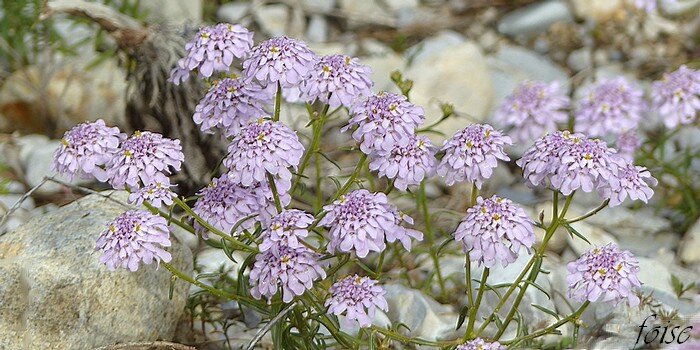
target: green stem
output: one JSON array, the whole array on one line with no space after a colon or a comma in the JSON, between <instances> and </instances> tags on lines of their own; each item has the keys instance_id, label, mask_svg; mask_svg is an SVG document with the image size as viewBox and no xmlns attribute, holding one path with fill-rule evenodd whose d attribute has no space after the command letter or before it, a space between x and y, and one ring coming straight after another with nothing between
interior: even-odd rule
<instances>
[{"instance_id":1,"label":"green stem","mask_svg":"<svg viewBox=\"0 0 700 350\"><path fill-rule=\"evenodd\" d=\"M590 303L590 301L585 301L577 311L565 318L541 330L521 337L506 341L500 342L504 345L514 345L523 341L534 339L541 336L551 333L559 327L569 322L577 322L579 318L583 313L586 309Z\"/></svg>"},{"instance_id":2,"label":"green stem","mask_svg":"<svg viewBox=\"0 0 700 350\"><path fill-rule=\"evenodd\" d=\"M360 173L364 165L367 160L367 154L362 153L356 167L351 175L341 188L337 191L332 200L333 201L337 200L338 198L346 193L355 181L357 177Z\"/></svg>"},{"instance_id":3,"label":"green stem","mask_svg":"<svg viewBox=\"0 0 700 350\"><path fill-rule=\"evenodd\" d=\"M268 173L266 173L267 178L273 197L276 209L278 213L281 213L283 209L281 203L277 189L274 178L273 178L272 174Z\"/></svg>"},{"instance_id":4,"label":"green stem","mask_svg":"<svg viewBox=\"0 0 700 350\"><path fill-rule=\"evenodd\" d=\"M379 260L376 270L375 277L376 280L379 280L381 277L382 272L385 259L385 257L386 249L380 253Z\"/></svg>"},{"instance_id":5,"label":"green stem","mask_svg":"<svg viewBox=\"0 0 700 350\"><path fill-rule=\"evenodd\" d=\"M478 188L475 181L472 185L471 196L471 206L472 206L476 205L478 194Z\"/></svg>"},{"instance_id":6,"label":"green stem","mask_svg":"<svg viewBox=\"0 0 700 350\"><path fill-rule=\"evenodd\" d=\"M472 308L474 304L473 295L473 291L471 277L471 264L470 255L468 251L466 254L465 265L466 281L465 279L467 291L468 307Z\"/></svg>"},{"instance_id":7,"label":"green stem","mask_svg":"<svg viewBox=\"0 0 700 350\"><path fill-rule=\"evenodd\" d=\"M187 214L195 219L200 225L204 226L207 230L229 242L238 248L250 252L258 252L257 249L250 247L218 229L214 227L205 220L198 215L185 203L178 197L174 198L174 202L184 210Z\"/></svg>"},{"instance_id":8,"label":"green stem","mask_svg":"<svg viewBox=\"0 0 700 350\"><path fill-rule=\"evenodd\" d=\"M386 336L391 339L398 341L404 344L412 344L443 348L446 347L455 346L461 344L462 342L461 340L449 341L431 341L419 338L409 337L394 331L385 329L372 325L370 329Z\"/></svg>"},{"instance_id":9,"label":"green stem","mask_svg":"<svg viewBox=\"0 0 700 350\"><path fill-rule=\"evenodd\" d=\"M557 217L553 218L553 221L545 233L543 241L533 257L534 267L527 279L528 283L520 287L520 290L513 304L502 325L494 339L498 340L503 334L512 320L516 312L519 305L524 297L526 291L529 286L534 283L540 271L540 268L547 244L562 221L568 210L573 198L574 194L574 193L567 197L563 208L561 212Z\"/></svg>"},{"instance_id":10,"label":"green stem","mask_svg":"<svg viewBox=\"0 0 700 350\"><path fill-rule=\"evenodd\" d=\"M316 153L314 159L315 157L315 177L316 199L313 208L315 213L321 211L323 204L323 193L321 187L322 183L321 170L321 164L320 159L321 157L319 153Z\"/></svg>"},{"instance_id":11,"label":"green stem","mask_svg":"<svg viewBox=\"0 0 700 350\"><path fill-rule=\"evenodd\" d=\"M470 315L467 327L464 338L465 341L471 339L474 326L477 315L478 310L483 296L485 289L486 282L490 271L488 267L484 267L475 303L470 308Z\"/></svg>"},{"instance_id":12,"label":"green stem","mask_svg":"<svg viewBox=\"0 0 700 350\"><path fill-rule=\"evenodd\" d=\"M314 122L312 125L312 130L313 134L311 143L308 150L305 153L300 163L295 180L291 188L289 193L293 193L301 180L303 174L311 158L311 155L318 152L324 124L325 124L327 114L330 106L326 104L323 109L319 117Z\"/></svg>"},{"instance_id":13,"label":"green stem","mask_svg":"<svg viewBox=\"0 0 700 350\"><path fill-rule=\"evenodd\" d=\"M585 214L579 217L578 217L571 219L565 220L564 223L569 224L584 220L596 214L603 209L608 205L610 200L608 199L607 199L596 208Z\"/></svg>"},{"instance_id":14,"label":"green stem","mask_svg":"<svg viewBox=\"0 0 700 350\"><path fill-rule=\"evenodd\" d=\"M273 121L279 121L281 108L281 104L282 90L280 82L278 80L277 85L277 87L275 101L274 113L273 117Z\"/></svg>"},{"instance_id":15,"label":"green stem","mask_svg":"<svg viewBox=\"0 0 700 350\"><path fill-rule=\"evenodd\" d=\"M160 262L160 265L164 267L172 273L176 277L196 286L208 291L212 294L229 300L238 300L241 299L237 296L218 289L203 283L192 278L176 268L172 265L164 262Z\"/></svg>"},{"instance_id":16,"label":"green stem","mask_svg":"<svg viewBox=\"0 0 700 350\"><path fill-rule=\"evenodd\" d=\"M441 296L446 296L446 288L440 267L439 259L435 251L434 236L432 229L430 213L427 204L427 198L425 188L425 181L420 182L419 203L421 208L425 223L426 242L430 248L430 255L434 266L441 292Z\"/></svg>"},{"instance_id":17,"label":"green stem","mask_svg":"<svg viewBox=\"0 0 700 350\"><path fill-rule=\"evenodd\" d=\"M174 224L191 233L196 235L196 230L191 226L181 220L174 218L171 214L163 212L159 209L154 207L148 202L144 201L143 204L149 211L156 215L158 215L164 218L170 222Z\"/></svg>"}]
</instances>

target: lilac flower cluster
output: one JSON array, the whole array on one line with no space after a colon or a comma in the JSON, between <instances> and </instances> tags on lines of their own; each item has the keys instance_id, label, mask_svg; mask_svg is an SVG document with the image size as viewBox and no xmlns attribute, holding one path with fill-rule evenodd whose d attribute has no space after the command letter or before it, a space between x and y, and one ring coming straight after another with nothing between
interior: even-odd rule
<instances>
[{"instance_id":1,"label":"lilac flower cluster","mask_svg":"<svg viewBox=\"0 0 700 350\"><path fill-rule=\"evenodd\" d=\"M656 185L656 180L642 167L635 167L616 154L615 150L608 147L605 142L597 139L590 139L579 133L572 134L567 131L559 131L548 135L536 141L534 146L530 149L516 162L523 170L524 176L530 186L548 185L565 195L569 195L579 189L585 192L596 190L603 198L610 199L610 206L618 205L628 196L632 199L638 199L646 202L653 193L650 187Z\"/></svg>"},{"instance_id":2,"label":"lilac flower cluster","mask_svg":"<svg viewBox=\"0 0 700 350\"><path fill-rule=\"evenodd\" d=\"M96 122L80 124L66 132L60 146L54 154L53 168L58 172L67 174L72 177L76 175L83 177L90 175L100 181L110 183L114 189L127 189L132 191L129 202L140 204L145 200L158 207L164 204L170 205L174 196L168 177L172 169L179 170L184 159L179 140L172 140L155 133L138 131L128 138L115 127L106 127L104 121L98 119Z\"/></svg>"},{"instance_id":3,"label":"lilac flower cluster","mask_svg":"<svg viewBox=\"0 0 700 350\"><path fill-rule=\"evenodd\" d=\"M569 274L566 279L569 287L569 297L582 302L587 300L593 302L600 299L605 302L614 301L618 303L626 298L631 308L639 304L639 299L634 292L635 288L641 287L641 283L638 279L639 263L635 257L628 251L622 251L613 242L601 247L592 249L577 260L569 263L567 267Z\"/></svg>"},{"instance_id":4,"label":"lilac flower cluster","mask_svg":"<svg viewBox=\"0 0 700 350\"><path fill-rule=\"evenodd\" d=\"M529 251L535 241L535 236L533 226L534 222L529 218L521 207L507 199L495 196L485 199L478 197L476 205L467 209L467 215L458 226L454 234L455 239L462 242L464 251L469 254L471 260L490 268L500 262L503 267L516 260L519 250L523 246Z\"/></svg>"},{"instance_id":5,"label":"lilac flower cluster","mask_svg":"<svg viewBox=\"0 0 700 350\"><path fill-rule=\"evenodd\" d=\"M341 55L328 55L320 58L305 79L305 83L301 87L301 94L310 102L317 100L327 104L332 108L337 108L341 106L349 107L353 105L355 101L364 96L370 96L373 83L369 77L371 74L371 68L360 64L357 59L349 56Z\"/></svg>"},{"instance_id":6,"label":"lilac flower cluster","mask_svg":"<svg viewBox=\"0 0 700 350\"><path fill-rule=\"evenodd\" d=\"M465 343L457 346L454 350L503 350L507 348L501 345L498 341L491 343L487 342L480 338L476 338Z\"/></svg>"},{"instance_id":7,"label":"lilac flower cluster","mask_svg":"<svg viewBox=\"0 0 700 350\"><path fill-rule=\"evenodd\" d=\"M505 127L513 128L512 136L519 142L529 142L557 129L557 123L564 123L569 119L565 110L569 105L570 100L557 81L549 83L536 81L527 81L517 86L512 94L506 97L494 115L494 119Z\"/></svg>"},{"instance_id":8,"label":"lilac flower cluster","mask_svg":"<svg viewBox=\"0 0 700 350\"><path fill-rule=\"evenodd\" d=\"M213 129L221 129L226 136L234 136L248 123L265 115L265 106L272 97L268 92L255 85L247 84L245 80L241 78L236 79L226 78L215 83L195 108L193 119L200 126L202 131L206 133L213 133Z\"/></svg>"},{"instance_id":9,"label":"lilac flower cluster","mask_svg":"<svg viewBox=\"0 0 700 350\"><path fill-rule=\"evenodd\" d=\"M421 183L424 178L430 177L434 174L437 161L435 157L435 149L430 142L427 137L411 134L403 139L389 151L383 152L377 152L372 155L369 169L373 171L378 171L378 176L385 176L390 179L394 179L394 187L400 190L405 191L409 185L416 185Z\"/></svg>"},{"instance_id":10,"label":"lilac flower cluster","mask_svg":"<svg viewBox=\"0 0 700 350\"><path fill-rule=\"evenodd\" d=\"M622 77L618 77L613 79L603 80L589 89L585 97L578 101L579 106L576 112L576 127L588 135L598 137L610 134L617 135L628 130L633 130L637 128L646 108L646 103L643 98L643 91Z\"/></svg>"},{"instance_id":11,"label":"lilac flower cluster","mask_svg":"<svg viewBox=\"0 0 700 350\"><path fill-rule=\"evenodd\" d=\"M400 214L396 208L388 202L386 195L382 193L371 193L364 189L359 189L342 196L331 204L323 207L327 213L319 223L320 226L330 227L330 242L328 246L328 251L353 252L362 258L367 256L370 251L380 252L386 248L385 240L391 242L398 240L403 243L411 237L420 241L423 237L422 232L404 228L400 226L401 221L409 222L410 217Z\"/></svg>"},{"instance_id":12,"label":"lilac flower cluster","mask_svg":"<svg viewBox=\"0 0 700 350\"><path fill-rule=\"evenodd\" d=\"M256 256L256 260L250 272L251 295L256 299L267 298L269 302L280 288L282 292L282 301L287 303L292 301L295 296L300 296L307 290L313 288L313 281L325 278L326 274L318 262L320 255L304 246L294 248L281 244L275 244L274 246Z\"/></svg>"},{"instance_id":13,"label":"lilac flower cluster","mask_svg":"<svg viewBox=\"0 0 700 350\"><path fill-rule=\"evenodd\" d=\"M260 182L267 182L267 172L273 176L278 192L284 194L290 189L292 174L289 168L296 169L304 152L304 148L294 131L287 126L280 122L275 122L265 119L258 119L259 121L250 123L243 128L240 133L235 136L228 148L228 154L223 163L229 170L228 176L233 182L247 187Z\"/></svg>"},{"instance_id":14,"label":"lilac flower cluster","mask_svg":"<svg viewBox=\"0 0 700 350\"><path fill-rule=\"evenodd\" d=\"M135 190L129 196L129 202L136 205L140 205L147 202L158 208L164 205L168 206L172 205L175 194L170 188L175 186L171 184L169 178L163 176L146 185Z\"/></svg>"},{"instance_id":15,"label":"lilac flower cluster","mask_svg":"<svg viewBox=\"0 0 700 350\"><path fill-rule=\"evenodd\" d=\"M247 187L235 183L229 179L228 175L224 174L223 176L213 179L210 185L200 190L197 194L199 198L195 204L193 211L208 223L223 232L235 234L241 231L230 232L238 224L239 230L252 229L256 222L267 223L276 212L272 199L273 195L266 182L256 183ZM292 196L284 195L279 198L284 206L289 204ZM195 221L195 228L206 237L206 230Z\"/></svg>"},{"instance_id":16,"label":"lilac flower cluster","mask_svg":"<svg viewBox=\"0 0 700 350\"><path fill-rule=\"evenodd\" d=\"M104 166L118 151L120 142L127 137L115 127L107 127L102 119L98 119L97 121L80 124L67 131L61 141L61 146L55 151L53 166L54 170L60 173L66 174L71 178L78 176L84 178L92 176L106 177L105 170L100 166Z\"/></svg>"},{"instance_id":17,"label":"lilac flower cluster","mask_svg":"<svg viewBox=\"0 0 700 350\"><path fill-rule=\"evenodd\" d=\"M149 264L162 261L171 262L171 255L161 247L170 247L170 233L165 218L151 214L150 212L138 210L129 210L107 224L107 229L102 232L96 243L96 249L103 253L100 259L112 272L118 268L126 268L132 271L137 271L140 263Z\"/></svg>"},{"instance_id":18,"label":"lilac flower cluster","mask_svg":"<svg viewBox=\"0 0 700 350\"><path fill-rule=\"evenodd\" d=\"M446 153L437 167L437 174L445 178L446 184L451 186L456 182L468 181L475 183L477 187L481 188L483 182L491 176L498 160L507 161L511 159L504 153L504 146L513 144L511 139L487 124L472 124L456 133L453 137L445 141L441 151Z\"/></svg>"},{"instance_id":19,"label":"lilac flower cluster","mask_svg":"<svg viewBox=\"0 0 700 350\"><path fill-rule=\"evenodd\" d=\"M291 88L298 87L309 74L312 70L318 58L308 47L305 43L297 40L282 36L270 39L263 42L253 48L249 58L243 62L243 74L247 79L257 81L263 88L274 87L278 84L283 88Z\"/></svg>"},{"instance_id":20,"label":"lilac flower cluster","mask_svg":"<svg viewBox=\"0 0 700 350\"><path fill-rule=\"evenodd\" d=\"M677 70L671 73L664 74L662 80L652 83L652 95L653 105L658 112L663 118L665 125L669 128L674 128L680 125L686 125L694 122L700 109L700 71L688 68L684 65Z\"/></svg>"},{"instance_id":21,"label":"lilac flower cluster","mask_svg":"<svg viewBox=\"0 0 700 350\"><path fill-rule=\"evenodd\" d=\"M329 312L335 315L341 315L344 313L349 321L356 321L360 327L366 327L371 325L373 319L377 309L388 311L388 305L384 296L387 292L376 283L378 282L367 277L361 277L357 275L353 275L344 278L333 284L329 290L331 294L325 303Z\"/></svg>"},{"instance_id":22,"label":"lilac flower cluster","mask_svg":"<svg viewBox=\"0 0 700 350\"><path fill-rule=\"evenodd\" d=\"M216 72L228 72L235 58L242 59L246 57L251 49L253 42L253 33L248 31L244 26L225 23L221 23L213 26L201 28L190 43L186 44L187 55L179 60L176 67L172 70L170 80L177 85L188 79L190 71L198 71L199 76L209 78Z\"/></svg>"},{"instance_id":23,"label":"lilac flower cluster","mask_svg":"<svg viewBox=\"0 0 700 350\"><path fill-rule=\"evenodd\" d=\"M405 96L396 94L382 92L371 96L353 106L350 110L351 118L348 125L343 128L343 132L353 127L357 126L356 130L352 133L352 137L360 144L361 151L368 155L375 151L391 151L395 145L402 144L404 138L415 133L416 128L422 124L425 119L423 109L410 103Z\"/></svg>"},{"instance_id":24,"label":"lilac flower cluster","mask_svg":"<svg viewBox=\"0 0 700 350\"><path fill-rule=\"evenodd\" d=\"M170 174L170 168L179 171L184 158L179 140L173 140L166 138L159 134L146 131L142 132L137 131L120 145L119 153L112 157L106 165L108 173L108 182L116 189L123 189L127 187L134 189L150 184L159 180L165 175Z\"/></svg>"},{"instance_id":25,"label":"lilac flower cluster","mask_svg":"<svg viewBox=\"0 0 700 350\"><path fill-rule=\"evenodd\" d=\"M618 154L624 159L628 162L634 162L634 154L637 149L641 146L641 141L636 131L632 130L623 132L619 135L616 141L616 146L618 150Z\"/></svg>"},{"instance_id":26,"label":"lilac flower cluster","mask_svg":"<svg viewBox=\"0 0 700 350\"><path fill-rule=\"evenodd\" d=\"M263 240L259 248L262 251L267 251L275 245L280 244L293 249L300 248L304 246L300 241L300 238L304 238L308 236L308 227L314 222L314 217L310 214L298 209L289 209L283 211L271 219L266 229L262 234Z\"/></svg>"}]
</instances>

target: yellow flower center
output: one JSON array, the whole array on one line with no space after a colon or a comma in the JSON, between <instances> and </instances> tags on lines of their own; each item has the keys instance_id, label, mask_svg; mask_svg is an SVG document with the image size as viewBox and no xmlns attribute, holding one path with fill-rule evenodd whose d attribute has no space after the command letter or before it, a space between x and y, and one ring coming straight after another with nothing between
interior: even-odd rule
<instances>
[{"instance_id":1,"label":"yellow flower center","mask_svg":"<svg viewBox=\"0 0 700 350\"><path fill-rule=\"evenodd\" d=\"M63 145L67 147L69 146L69 142L64 138L63 137L60 141Z\"/></svg>"},{"instance_id":2,"label":"yellow flower center","mask_svg":"<svg viewBox=\"0 0 700 350\"><path fill-rule=\"evenodd\" d=\"M127 149L127 150L124 151L124 155L127 157L131 157L133 154L133 152L132 151Z\"/></svg>"}]
</instances>

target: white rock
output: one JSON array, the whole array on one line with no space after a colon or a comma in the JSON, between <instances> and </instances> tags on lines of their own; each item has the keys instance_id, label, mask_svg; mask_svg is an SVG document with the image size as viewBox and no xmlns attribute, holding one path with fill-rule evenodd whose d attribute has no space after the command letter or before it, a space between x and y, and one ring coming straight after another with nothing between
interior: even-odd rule
<instances>
[{"instance_id":1,"label":"white rock","mask_svg":"<svg viewBox=\"0 0 700 350\"><path fill-rule=\"evenodd\" d=\"M187 283L181 280L175 281L172 298L168 298L171 275L165 268L156 269L155 264L140 266L136 273L125 270L109 271L100 261L100 254L94 251L96 237L104 230L107 222L124 212L124 207L96 195L90 195L46 215L36 217L23 226L0 237L0 302L3 316L0 320L0 349L93 349L118 343L172 339L178 320L182 314L187 300ZM189 250L174 242L167 250L172 254L171 264L188 276L192 271L192 257ZM122 192L119 199L124 200L126 195Z\"/></svg>"},{"instance_id":2,"label":"white rock","mask_svg":"<svg viewBox=\"0 0 700 350\"><path fill-rule=\"evenodd\" d=\"M245 259L245 255L239 251L234 252L233 255L236 260L236 262L230 260L226 255L222 249L210 248L209 247L196 254L195 265L195 269L200 273L208 274L223 271L227 272L230 277L237 279L238 269Z\"/></svg>"},{"instance_id":3,"label":"white rock","mask_svg":"<svg viewBox=\"0 0 700 350\"><path fill-rule=\"evenodd\" d=\"M29 135L17 139L17 142L20 146L19 161L24 173L26 183L31 187L33 187L41 183L46 176L55 176L56 178L69 183L78 184L84 184L90 182L77 176L71 180L66 176L57 174L52 168L54 151L60 146L59 140L50 140L42 135ZM59 192L63 186L50 181L43 184L36 192L39 194L49 194Z\"/></svg>"},{"instance_id":4,"label":"white rock","mask_svg":"<svg viewBox=\"0 0 700 350\"><path fill-rule=\"evenodd\" d=\"M573 22L573 17L566 2L562 0L552 0L533 4L520 8L505 15L498 23L498 31L506 35L513 36L522 36L527 37L544 32L553 24L559 22Z\"/></svg>"},{"instance_id":5,"label":"white rock","mask_svg":"<svg viewBox=\"0 0 700 350\"><path fill-rule=\"evenodd\" d=\"M313 15L310 19L308 25L306 33L306 37L309 41L314 42L326 42L328 39L328 23L325 17L321 15Z\"/></svg>"},{"instance_id":6,"label":"white rock","mask_svg":"<svg viewBox=\"0 0 700 350\"><path fill-rule=\"evenodd\" d=\"M615 14L615 13L624 9L624 0L572 0L573 7L577 16L584 19L598 22L606 20Z\"/></svg>"},{"instance_id":7,"label":"white rock","mask_svg":"<svg viewBox=\"0 0 700 350\"><path fill-rule=\"evenodd\" d=\"M286 5L280 4L276 4L272 5L267 5L255 10L255 19L265 33L273 37L284 35L289 19L289 9Z\"/></svg>"},{"instance_id":8,"label":"white rock","mask_svg":"<svg viewBox=\"0 0 700 350\"><path fill-rule=\"evenodd\" d=\"M95 58L94 53L71 58L68 64L59 63L57 67L49 67L49 74L44 73L47 69L31 66L15 72L6 79L0 90L0 109L5 110L4 105L26 106L29 112L35 113L34 107L41 105L49 109L42 113L62 117L56 119L57 124L53 130L43 130L44 121L34 114L13 116L7 115L0 119L0 128L13 131L22 130L26 133L37 132L49 134L68 129L79 123L100 118L104 119L108 125L115 125L124 121L126 81L125 74L118 65L116 58L108 59L89 69L87 67Z\"/></svg>"},{"instance_id":9,"label":"white rock","mask_svg":"<svg viewBox=\"0 0 700 350\"><path fill-rule=\"evenodd\" d=\"M167 23L175 25L181 25L195 23L200 23L202 20L202 0L151 0L139 2L141 8L147 11L150 21L158 23Z\"/></svg>"},{"instance_id":10,"label":"white rock","mask_svg":"<svg viewBox=\"0 0 700 350\"><path fill-rule=\"evenodd\" d=\"M646 237L655 233L670 230L670 222L667 220L656 215L653 207L644 207L636 210L632 210L621 206L610 208L605 208L595 215L585 220L585 222L594 225L605 228L609 232L619 236L626 235L640 237Z\"/></svg>"},{"instance_id":11,"label":"white rock","mask_svg":"<svg viewBox=\"0 0 700 350\"><path fill-rule=\"evenodd\" d=\"M700 0L659 0L659 5L661 12L666 15L673 17L681 15L687 13L692 13L692 11L695 11L696 17L700 8Z\"/></svg>"},{"instance_id":12,"label":"white rock","mask_svg":"<svg viewBox=\"0 0 700 350\"><path fill-rule=\"evenodd\" d=\"M332 10L335 6L336 2L335 0L301 0L301 2L304 6L314 10L325 12Z\"/></svg>"},{"instance_id":13,"label":"white rock","mask_svg":"<svg viewBox=\"0 0 700 350\"><path fill-rule=\"evenodd\" d=\"M351 27L354 27L363 23L356 19L374 19L387 18L391 17L384 8L380 5L378 0L366 0L362 1L352 0L340 0L340 8L351 19L348 21Z\"/></svg>"},{"instance_id":14,"label":"white rock","mask_svg":"<svg viewBox=\"0 0 700 350\"><path fill-rule=\"evenodd\" d=\"M443 32L434 37L426 40L413 50L414 56L411 65L405 72L406 78L414 80L414 86L411 94L412 102L424 108L426 112L426 126L442 118L441 103L449 103L454 105L454 109L457 115L444 121L435 130L442 132L444 136L437 135L432 132L429 136L434 143L440 145L446 137L450 137L458 130L471 123L484 120L492 101L492 86L491 81L483 54L476 44L466 40L458 34L451 32Z\"/></svg>"},{"instance_id":15,"label":"white rock","mask_svg":"<svg viewBox=\"0 0 700 350\"><path fill-rule=\"evenodd\" d=\"M220 20L232 23L240 23L245 26L251 21L247 18L244 22L244 18L248 13L250 5L247 3L235 2L232 2L221 5L218 9L217 12L217 18Z\"/></svg>"},{"instance_id":16,"label":"white rock","mask_svg":"<svg viewBox=\"0 0 700 350\"><path fill-rule=\"evenodd\" d=\"M680 257L683 262L688 263L695 263L700 261L700 219L685 233L680 249Z\"/></svg>"},{"instance_id":17,"label":"white rock","mask_svg":"<svg viewBox=\"0 0 700 350\"><path fill-rule=\"evenodd\" d=\"M565 231L561 233L566 234L566 238L569 245L577 255L581 255L595 247L600 247L610 243L618 244L617 240L611 235L601 228L589 224L585 222L578 222L570 225L573 228L588 240L590 244L575 235L572 237Z\"/></svg>"},{"instance_id":18,"label":"white rock","mask_svg":"<svg viewBox=\"0 0 700 350\"><path fill-rule=\"evenodd\" d=\"M487 58L488 65L493 83L494 95L491 111L495 110L506 96L512 93L516 86L524 80L555 81L559 81L563 86L565 90L569 88L568 75L563 69L547 58L527 49L521 47L509 45L502 45L497 52Z\"/></svg>"},{"instance_id":19,"label":"white rock","mask_svg":"<svg viewBox=\"0 0 700 350\"><path fill-rule=\"evenodd\" d=\"M411 289L402 285L394 284L388 284L383 286L387 293L385 296L389 307L388 315L390 320L394 323L402 323L408 326L410 336L419 337L428 340L444 339L455 335L455 328L458 317L457 313L448 305L443 305L418 290Z\"/></svg>"},{"instance_id":20,"label":"white rock","mask_svg":"<svg viewBox=\"0 0 700 350\"><path fill-rule=\"evenodd\" d=\"M363 58L361 62L372 68L372 78L375 84L372 91L378 92L383 91L399 93L398 89L390 78L391 72L398 70L404 71L405 67L405 60L400 56L394 53L389 53L385 55L377 55Z\"/></svg>"},{"instance_id":21,"label":"white rock","mask_svg":"<svg viewBox=\"0 0 700 350\"><path fill-rule=\"evenodd\" d=\"M571 52L567 60L567 63L570 68L576 71L580 71L591 67L592 60L592 56L591 49L587 47L585 47Z\"/></svg>"},{"instance_id":22,"label":"white rock","mask_svg":"<svg viewBox=\"0 0 700 350\"><path fill-rule=\"evenodd\" d=\"M418 0L383 0L386 4L391 10L396 11L403 9L411 9L416 8L420 5L420 1Z\"/></svg>"}]
</instances>

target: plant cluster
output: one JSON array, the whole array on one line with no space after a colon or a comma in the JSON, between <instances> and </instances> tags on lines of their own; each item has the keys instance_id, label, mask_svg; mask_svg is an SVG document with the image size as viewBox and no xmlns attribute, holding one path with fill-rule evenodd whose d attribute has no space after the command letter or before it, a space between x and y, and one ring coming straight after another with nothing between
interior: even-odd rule
<instances>
[{"instance_id":1,"label":"plant cluster","mask_svg":"<svg viewBox=\"0 0 700 350\"><path fill-rule=\"evenodd\" d=\"M252 33L242 26L224 23L201 29L187 46L187 54L172 71L172 82L178 84L194 75L211 83L192 117L204 133L218 133L229 141L228 153L221 163L223 171L193 198L178 197L168 177L179 170L185 160L179 142L149 131L138 131L128 136L100 121L81 124L67 132L55 157L55 170L73 176L91 177L130 192L129 202L144 205L148 210L129 210L108 224L96 242L106 267L136 270L143 264L159 263L178 277L217 296L258 312L268 321L276 348L379 348L395 342L459 349L494 349L527 344L571 322L578 328L580 316L591 302L639 304L638 262L631 253L611 244L595 247L568 265L568 296L580 307L541 330L521 328L512 339L502 339L527 291L541 274L547 244L558 229L595 215L599 210L637 199L645 203L652 197L656 179L645 169L598 137L623 136L636 128L648 108L643 91L621 77L596 83L578 104L573 118L565 111L571 102L557 83L526 82L504 101L495 118L509 128L516 142L535 142L517 161L527 185L552 192L551 220L531 219L520 205L506 198L478 194L500 163L510 161L505 148L514 142L505 132L486 124L466 125L437 148L424 135L424 109L409 102L411 83L397 74L393 77L403 94L372 93L371 70L356 58L343 55L316 56L305 43L286 37L271 38L254 46ZM372 325L374 314L390 309L384 288L384 263L423 242L433 247L436 243L425 187L426 181L440 176L448 186L471 186L471 204L453 234L465 257L467 307L462 338L431 340L407 337L398 329ZM182 273L169 263L170 225L177 225L226 252L233 261L235 252L246 257L232 286L209 285ZM663 116L669 128L692 123L700 106L699 72L683 67L653 85L651 106ZM359 159L343 184L335 178L336 191L327 197L321 189L321 145L327 121L340 110L347 110L350 116L342 130L351 133ZM282 101L307 103L311 139L305 147L296 131L279 120ZM490 287L488 273L495 265L507 266L523 254L530 255L526 265L513 283ZM566 217L576 192L598 193L602 205L577 218ZM394 190L414 196L424 227L420 230L410 227L414 220L391 201ZM487 318L476 319L486 293L495 293L500 299ZM439 249L429 250L441 288L445 290L439 263ZM471 279L471 264L484 268L479 281ZM542 242L536 243L535 226L546 230ZM386 179L386 188L380 191L374 177ZM176 208L185 212L181 220L171 214ZM351 267L364 274L343 274ZM351 327L359 327L361 332L351 335ZM617 141L620 148L634 141ZM569 130L557 130L565 122Z\"/></svg>"}]
</instances>

